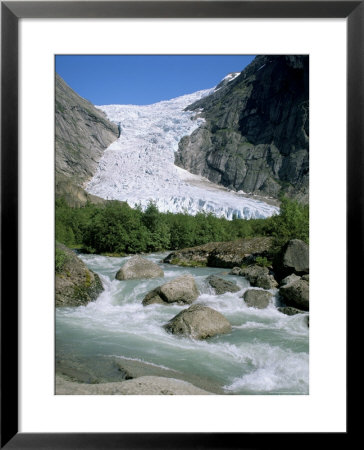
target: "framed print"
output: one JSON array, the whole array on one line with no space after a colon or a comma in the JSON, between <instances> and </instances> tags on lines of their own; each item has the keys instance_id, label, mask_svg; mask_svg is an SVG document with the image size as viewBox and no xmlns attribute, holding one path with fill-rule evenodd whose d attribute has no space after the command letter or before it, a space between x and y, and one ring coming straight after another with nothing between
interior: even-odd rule
<instances>
[{"instance_id":1,"label":"framed print","mask_svg":"<svg viewBox=\"0 0 364 450\"><path fill-rule=\"evenodd\" d=\"M2 2L1 205L2 209L1 274L1 445L5 448L165 448L240 448L265 445L273 438L292 444L298 433L303 441L335 432L338 439L347 439L347 304L355 289L364 263L356 256L362 249L362 186L363 2L330 1L254 2L235 1L179 2ZM245 251L243 259L225 262L230 248L221 257L215 247L206 258L225 259L218 264L204 264L200 257L205 245L240 238L259 239L271 233L277 250ZM221 330L209 341L212 331L185 337L176 336L185 325L173 322L187 308L219 315ZM310 198L310 266L287 271L280 261L288 238L298 240L308 256L308 200ZM230 69L210 86L184 87L188 80L194 86L200 66L206 74L213 71L210 60L222 71L225 60L248 54L245 67ZM104 91L136 90L143 100L95 100L86 85L92 74ZM170 382L151 391L151 381L138 378L148 375L177 378L180 372L192 391L182 391ZM133 254L156 275L125 281L126 270ZM86 291L70 286L77 305L69 302L68 283L76 270L86 270ZM89 128L93 128L92 163L79 161ZM93 282L104 287L106 301L79 307L79 299L95 300ZM300 297L295 304L284 301L285 284L299 283ZM221 113L242 101L246 112L235 119ZM287 343L281 327L295 307L296 311ZM250 220L248 231L243 218L254 218L253 208L259 218L273 217L268 227ZM146 95L157 95L161 85L177 92L146 101ZM194 141L201 140L207 154L196 159ZM186 261L183 250L198 247L198 258ZM240 161L225 156L231 151L250 161L240 170ZM252 351L243 354L234 340L238 335ZM294 203L275 203L279 192L290 195ZM279 152L295 154L278 168ZM80 216L69 203L86 200ZM264 272L263 281L248 273L253 266ZM192 277L194 299L183 302ZM289 179L300 174L299 196ZM290 114L277 113L282 102L290 103ZM128 168L124 178L115 177L116 167ZM89 269L70 267L73 256ZM163 291L180 292L175 304ZM264 171L258 163L260 154L268 155ZM184 275L182 286L164 287ZM121 373L126 392L115 389ZM115 77L118 64L129 78ZM56 315L50 297L55 288L57 305ZM264 143L256 138L258 128L264 129ZM78 258L63 245L82 250ZM236 360L247 370L234 373ZM164 154L175 146L172 162ZM244 287L237 271L250 280ZM119 303L126 290L131 301ZM61 242L54 257L54 238ZM73 132L77 153L68 138ZM79 67L79 84L75 80L75 67ZM283 220L284 210L291 220L289 225ZM180 214L178 225L170 212ZM228 160L221 167L221 151ZM140 338L142 328L152 332ZM310 170L308 166L308 134L310 150ZM308 323L308 289L311 317ZM219 293L228 286L232 293ZM99 388L106 381L109 391ZM140 381L147 382L140 393Z\"/></svg>"}]
</instances>

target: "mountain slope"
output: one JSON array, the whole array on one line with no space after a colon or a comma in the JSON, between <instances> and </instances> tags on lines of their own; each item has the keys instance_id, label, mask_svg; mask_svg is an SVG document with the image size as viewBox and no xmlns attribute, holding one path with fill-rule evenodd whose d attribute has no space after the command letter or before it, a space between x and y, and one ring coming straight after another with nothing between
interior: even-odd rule
<instances>
[{"instance_id":1,"label":"mountain slope","mask_svg":"<svg viewBox=\"0 0 364 450\"><path fill-rule=\"evenodd\" d=\"M309 162L308 113L309 99L308 56L258 56L241 74L227 83L223 83L215 93L192 104L186 109L197 112L206 122L190 135L182 139L175 157L175 164L195 174L202 175L211 181L239 191L276 197L281 193L285 193L302 201L308 201Z\"/></svg>"},{"instance_id":2,"label":"mountain slope","mask_svg":"<svg viewBox=\"0 0 364 450\"><path fill-rule=\"evenodd\" d=\"M95 108L92 104L75 93L58 74L56 74L55 111L56 146L55 144L56 195L68 195L71 203L73 201L82 203L91 198L82 188L83 183L90 179L94 174L104 150L118 137L118 127L107 119L103 112Z\"/></svg>"}]
</instances>

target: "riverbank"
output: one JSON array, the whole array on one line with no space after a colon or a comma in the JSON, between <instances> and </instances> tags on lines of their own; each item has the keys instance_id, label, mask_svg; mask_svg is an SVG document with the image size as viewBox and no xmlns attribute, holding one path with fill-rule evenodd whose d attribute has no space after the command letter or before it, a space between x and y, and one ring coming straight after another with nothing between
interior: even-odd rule
<instances>
[{"instance_id":1,"label":"riverbank","mask_svg":"<svg viewBox=\"0 0 364 450\"><path fill-rule=\"evenodd\" d=\"M100 392L105 388L105 392L114 388L121 393L128 393L129 389L124 386L131 386L132 394L143 393L149 393L154 394L158 386L163 386L163 380L166 387L171 379L171 386L178 387L178 393L181 393L182 387L186 386L185 393L188 394L193 390L191 386L200 391L218 394L224 394L224 392L218 384L207 377L203 377L185 373L139 360L128 358L121 356L98 356L91 358L84 358L67 355L63 355L56 359L56 374L59 379L56 385L56 394L86 393ZM135 380L145 379L146 377L156 379L158 383L155 385L152 380L145 384L144 389L138 390L138 385ZM134 380L135 382L120 386L125 381L129 381ZM181 384L175 383L175 381L184 382ZM91 386L98 386L98 388L93 387L89 388Z\"/></svg>"},{"instance_id":2,"label":"riverbank","mask_svg":"<svg viewBox=\"0 0 364 450\"><path fill-rule=\"evenodd\" d=\"M191 384L181 380L162 377L150 376L144 376L136 379L119 382L96 384L89 384L72 382L68 381L60 376L56 376L56 394L59 395L213 395L211 393L195 387Z\"/></svg>"}]
</instances>

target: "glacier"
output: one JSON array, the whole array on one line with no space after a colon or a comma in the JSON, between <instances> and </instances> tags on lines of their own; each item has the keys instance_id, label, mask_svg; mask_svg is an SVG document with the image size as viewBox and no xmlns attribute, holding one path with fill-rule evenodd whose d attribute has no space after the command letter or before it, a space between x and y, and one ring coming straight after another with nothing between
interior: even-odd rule
<instances>
[{"instance_id":1,"label":"glacier","mask_svg":"<svg viewBox=\"0 0 364 450\"><path fill-rule=\"evenodd\" d=\"M266 218L278 212L278 208L256 199L250 198L212 183L200 176L194 175L174 165L174 155L178 148L178 143L183 136L190 135L205 121L199 116L199 112L185 111L187 106L215 91L215 87L149 105L111 105L95 106L106 114L109 120L117 124L120 132L119 138L105 150L99 162L95 175L84 187L86 191L105 199L125 201L132 207L140 206L144 210L151 200L158 207L159 211L176 213L183 212L193 215L199 212L210 212L219 217L224 217L231 221L234 217L247 219L254 218Z\"/></svg>"}]
</instances>

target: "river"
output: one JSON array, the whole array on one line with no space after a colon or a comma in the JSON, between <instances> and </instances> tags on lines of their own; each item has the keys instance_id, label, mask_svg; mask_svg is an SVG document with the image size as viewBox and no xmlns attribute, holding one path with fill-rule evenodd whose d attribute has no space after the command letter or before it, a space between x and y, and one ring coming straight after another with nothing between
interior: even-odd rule
<instances>
[{"instance_id":1,"label":"river","mask_svg":"<svg viewBox=\"0 0 364 450\"><path fill-rule=\"evenodd\" d=\"M121 374L117 369L117 361L137 365L164 372L170 376L186 380L219 394L309 394L309 331L306 320L306 314L288 316L278 312L279 301L276 290L271 291L274 295L272 305L262 310L247 307L240 296L251 286L244 277L229 275L229 269L209 268L187 268L161 263L166 254L151 254L146 257L162 266L165 276L158 279L119 281L115 279L115 274L128 257L122 258L81 254L80 257L90 269L99 274L105 289L98 299L85 306L56 308L56 358L58 366L68 367L68 371L81 381L91 382L108 381L117 381ZM157 286L185 273L192 273L201 293L196 302L210 307L222 313L231 322L232 330L229 334L216 336L205 341L198 341L168 334L162 326L187 306L153 304L145 307L141 303L146 293ZM206 277L215 273L223 278L236 282L241 289L239 292L216 295L206 282Z\"/></svg>"}]
</instances>

